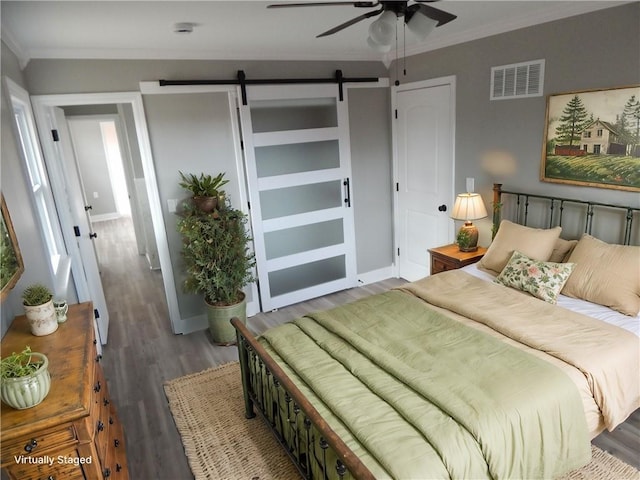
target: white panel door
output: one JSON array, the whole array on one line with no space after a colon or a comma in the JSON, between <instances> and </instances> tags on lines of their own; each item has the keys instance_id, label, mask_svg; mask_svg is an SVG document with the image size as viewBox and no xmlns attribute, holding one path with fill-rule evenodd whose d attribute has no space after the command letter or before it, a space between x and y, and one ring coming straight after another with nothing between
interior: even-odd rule
<instances>
[{"instance_id":1,"label":"white panel door","mask_svg":"<svg viewBox=\"0 0 640 480\"><path fill-rule=\"evenodd\" d=\"M248 105L240 107L246 161L249 196L262 310L267 311L351 287L356 285L355 239L350 179L350 153L346 99L339 102L337 85L257 86L248 88Z\"/></svg>"},{"instance_id":2,"label":"white panel door","mask_svg":"<svg viewBox=\"0 0 640 480\"><path fill-rule=\"evenodd\" d=\"M410 84L397 88L395 92L395 106L397 113L395 124L395 138L397 162L397 196L396 217L398 250L396 251L399 276L411 282L428 275L430 268L428 249L452 242L454 225L449 216L453 194L454 154L454 116L453 85L448 82L425 86L422 81L417 87Z\"/></svg>"},{"instance_id":3,"label":"white panel door","mask_svg":"<svg viewBox=\"0 0 640 480\"><path fill-rule=\"evenodd\" d=\"M73 238L81 257L81 262L72 262L73 277L78 296L80 302L89 301L93 302L100 343L106 345L108 337L109 314L101 280L97 256L93 239L95 235L91 230L91 223L85 205L85 199L73 149L71 137L64 112L61 108L51 107L47 112L49 131L57 131L57 139L46 138L52 143L49 150L55 157L48 160L57 164L61 170L65 184L63 189L67 198L61 199L56 199L56 205L59 211L61 223L68 233L73 229L76 235L66 237ZM63 207L66 211L60 212Z\"/></svg>"}]
</instances>

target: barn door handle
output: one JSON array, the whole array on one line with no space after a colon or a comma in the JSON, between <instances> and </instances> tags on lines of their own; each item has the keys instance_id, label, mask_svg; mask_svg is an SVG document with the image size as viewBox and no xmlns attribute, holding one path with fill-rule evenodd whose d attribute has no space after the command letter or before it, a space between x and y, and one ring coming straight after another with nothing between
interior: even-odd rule
<instances>
[{"instance_id":1,"label":"barn door handle","mask_svg":"<svg viewBox=\"0 0 640 480\"><path fill-rule=\"evenodd\" d=\"M442 212L446 212L447 210L447 206L444 204L443 204L438 207L438 211Z\"/></svg>"},{"instance_id":2,"label":"barn door handle","mask_svg":"<svg viewBox=\"0 0 640 480\"><path fill-rule=\"evenodd\" d=\"M351 207L350 194L350 182L349 178L346 178L343 182L344 187L345 185L345 190L346 198L344 199L344 203L345 203L347 207Z\"/></svg>"}]
</instances>

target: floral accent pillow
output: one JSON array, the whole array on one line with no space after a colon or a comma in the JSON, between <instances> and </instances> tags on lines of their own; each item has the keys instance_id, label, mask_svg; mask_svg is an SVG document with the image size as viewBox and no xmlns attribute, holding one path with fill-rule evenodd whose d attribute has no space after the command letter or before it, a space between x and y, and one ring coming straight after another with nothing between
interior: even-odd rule
<instances>
[{"instance_id":1,"label":"floral accent pillow","mask_svg":"<svg viewBox=\"0 0 640 480\"><path fill-rule=\"evenodd\" d=\"M494 281L505 286L514 288L528 293L551 304L556 304L558 296L574 268L576 263L565 263L545 262L534 260L515 250L507 264Z\"/></svg>"}]
</instances>

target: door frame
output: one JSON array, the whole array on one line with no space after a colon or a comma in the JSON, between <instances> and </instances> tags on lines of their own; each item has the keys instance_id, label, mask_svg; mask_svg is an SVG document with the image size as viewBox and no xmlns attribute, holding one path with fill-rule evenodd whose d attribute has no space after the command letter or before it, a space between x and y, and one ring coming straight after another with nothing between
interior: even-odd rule
<instances>
[{"instance_id":1,"label":"door frame","mask_svg":"<svg viewBox=\"0 0 640 480\"><path fill-rule=\"evenodd\" d=\"M175 285L164 222L162 216L162 211L147 126L142 99L142 95L138 92L117 92L113 93L39 95L31 97L37 124L41 126L46 124L46 115L49 110L56 107L83 105L124 104L130 104L132 109L150 206L152 220L158 251L170 321L174 333L182 333L174 331L174 326L180 319ZM45 154L45 162L50 172L58 171L57 166L52 163L54 144L46 131L38 130ZM63 177L53 174L51 180L52 188L57 198L64 198L65 183ZM75 251L72 256L72 269L79 272L83 267L77 246L74 242L70 242L69 249ZM73 220L63 209L59 209L60 221L63 228L72 228ZM74 282L81 281L82 275L74 275Z\"/></svg>"},{"instance_id":2,"label":"door frame","mask_svg":"<svg viewBox=\"0 0 640 480\"><path fill-rule=\"evenodd\" d=\"M399 171L398 144L398 138L400 133L395 118L395 114L397 107L397 94L404 91L417 90L444 85L449 85L451 89L450 106L450 125L452 142L450 146L453 164L452 166L451 191L453 194L451 202L455 196L456 158L455 150L456 142L456 133L455 129L456 123L456 76L452 75L408 83L397 86L392 86L391 91L392 159L393 190L394 234L393 272L395 277L399 277L399 265L398 250L400 243L399 237L400 233L399 218L399 204L398 199L399 193L395 187L398 180ZM451 219L449 230L453 233L455 224ZM425 256L429 253L425 249Z\"/></svg>"},{"instance_id":3,"label":"door frame","mask_svg":"<svg viewBox=\"0 0 640 480\"><path fill-rule=\"evenodd\" d=\"M237 179L238 179L238 209L249 217L249 206L242 140L239 117L239 99L235 85L180 85L160 86L158 81L141 81L139 84L141 95L187 94L210 93L225 93L227 97L231 127ZM245 293L250 292L250 297L247 301L247 317L253 316L261 311L257 283L253 282L244 288ZM181 319L181 331L176 333L188 333L207 328L207 320L205 315ZM179 312L176 318L180 318Z\"/></svg>"}]
</instances>

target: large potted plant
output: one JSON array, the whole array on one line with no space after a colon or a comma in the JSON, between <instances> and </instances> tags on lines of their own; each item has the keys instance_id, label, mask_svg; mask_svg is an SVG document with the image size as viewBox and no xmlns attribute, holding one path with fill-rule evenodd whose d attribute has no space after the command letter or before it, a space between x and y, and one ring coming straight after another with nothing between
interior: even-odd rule
<instances>
[{"instance_id":1,"label":"large potted plant","mask_svg":"<svg viewBox=\"0 0 640 480\"><path fill-rule=\"evenodd\" d=\"M48 359L43 353L33 352L28 346L21 352L12 354L0 360L0 397L4 403L16 409L23 409L30 408L42 402L49 392L51 380L48 368Z\"/></svg>"},{"instance_id":2,"label":"large potted plant","mask_svg":"<svg viewBox=\"0 0 640 480\"><path fill-rule=\"evenodd\" d=\"M31 329L31 333L36 336L42 336L50 334L56 331L58 327L58 323L55 310L53 303L53 295L50 289L45 285L36 283L28 286L22 293L22 298L26 316Z\"/></svg>"},{"instance_id":3,"label":"large potted plant","mask_svg":"<svg viewBox=\"0 0 640 480\"><path fill-rule=\"evenodd\" d=\"M225 173L221 173L214 177L211 175L202 173L198 176L191 174L186 174L179 172L181 179L180 186L192 193L192 198L195 205L204 212L213 212L217 207L219 202L224 202L224 193L219 189L229 182L223 178Z\"/></svg>"},{"instance_id":4,"label":"large potted plant","mask_svg":"<svg viewBox=\"0 0 640 480\"><path fill-rule=\"evenodd\" d=\"M207 214L194 206L185 208L179 221L177 227L183 238L182 252L186 276L184 287L186 292L204 294L210 333L215 343L225 345L234 344L236 339L235 329L230 325L230 318L237 317L246 324L246 301L242 288L254 280L253 273L255 258L250 248L251 239L246 229L247 219L245 213L231 207L229 200L225 198L218 208Z\"/></svg>"}]
</instances>

